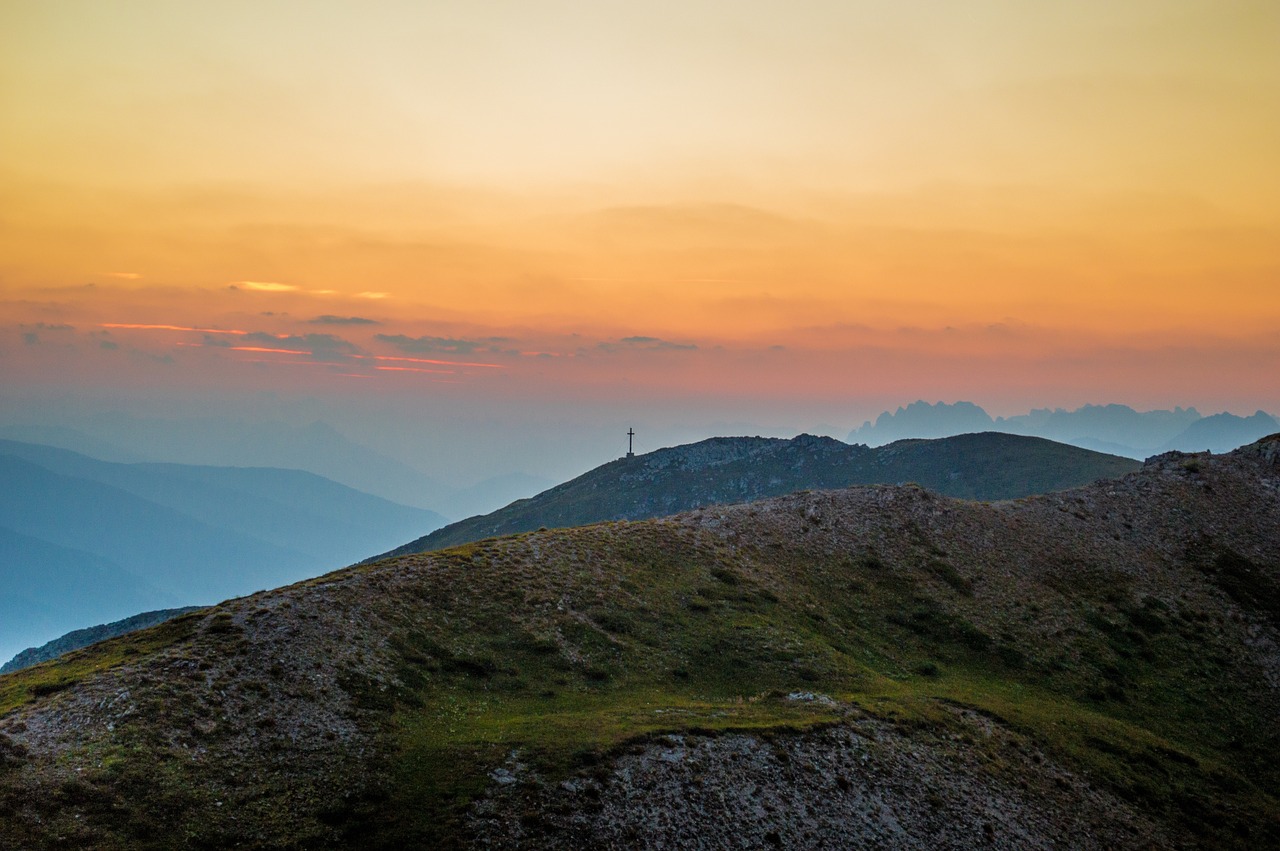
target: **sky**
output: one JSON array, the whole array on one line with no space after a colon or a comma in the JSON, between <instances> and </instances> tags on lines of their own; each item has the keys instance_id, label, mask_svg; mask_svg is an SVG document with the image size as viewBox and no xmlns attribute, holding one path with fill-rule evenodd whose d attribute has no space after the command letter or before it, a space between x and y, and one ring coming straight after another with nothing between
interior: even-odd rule
<instances>
[{"instance_id":1,"label":"sky","mask_svg":"<svg viewBox=\"0 0 1280 851\"><path fill-rule=\"evenodd\" d=\"M1023 0L753 0L374 2L6 0L0 18L0 421L38 421L115 409L152 415L323 416L370 443L386 442L458 482L516 469L554 477L607 460L580 453L634 424L652 450L670 439L739 430L844 432L913 399L976 401L995 415L1106 402L1244 413L1280 410L1280 4L1265 0L1147 0L1028 3Z\"/></svg>"}]
</instances>

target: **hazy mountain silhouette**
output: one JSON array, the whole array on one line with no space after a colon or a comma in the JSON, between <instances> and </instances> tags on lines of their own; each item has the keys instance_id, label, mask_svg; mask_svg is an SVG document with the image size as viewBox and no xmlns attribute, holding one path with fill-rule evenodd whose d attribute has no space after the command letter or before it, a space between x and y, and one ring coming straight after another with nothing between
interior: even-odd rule
<instances>
[{"instance_id":1,"label":"hazy mountain silhouette","mask_svg":"<svg viewBox=\"0 0 1280 851\"><path fill-rule=\"evenodd\" d=\"M37 426L12 424L0 426L0 439L65 449L100 460L122 463L137 463L156 460L143 453L125 449L94 437L80 430L64 426Z\"/></svg>"},{"instance_id":2,"label":"hazy mountain silhouette","mask_svg":"<svg viewBox=\"0 0 1280 851\"><path fill-rule=\"evenodd\" d=\"M1251 442L1275 430L1274 419L1261 411L1247 419L1228 414L1203 417L1194 407L1140 412L1124 404L1085 405L1077 409L1035 409L1024 415L992 418L986 411L970 402L928 404L920 400L891 412L883 412L874 423L868 422L849 433L849 442L864 442L873 446L908 437L938 437L982 429L1044 438L1098 451L1138 459L1173 449L1226 451ZM1204 420L1213 421L1205 426L1197 425Z\"/></svg>"},{"instance_id":3,"label":"hazy mountain silhouette","mask_svg":"<svg viewBox=\"0 0 1280 851\"><path fill-rule=\"evenodd\" d=\"M95 553L56 544L0 526L0 659L7 659L30 645L90 624L120 618L141 611L176 604L182 597L151 584L118 563Z\"/></svg>"},{"instance_id":4,"label":"hazy mountain silhouette","mask_svg":"<svg viewBox=\"0 0 1280 851\"><path fill-rule=\"evenodd\" d=\"M218 468L168 464L115 464L52 447L0 440L0 527L52 546L55 550L13 545L6 564L38 577L43 564L50 584L42 605L56 606L67 615L53 632L19 616L0 621L0 643L13 652L69 629L175 604L204 604L303 578L356 560L445 519L434 513L395 504L301 471L260 468ZM90 555L101 577L111 570L124 570L131 579L94 583L105 587L140 588L123 611L104 590L99 609L92 595L75 607L76 594L59 604L68 551ZM0 597L7 589L5 583L18 574L10 570L0 577Z\"/></svg>"},{"instance_id":5,"label":"hazy mountain silhouette","mask_svg":"<svg viewBox=\"0 0 1280 851\"><path fill-rule=\"evenodd\" d=\"M913 438L937 438L992 430L995 421L980 407L972 403L962 401L951 404L940 402L932 405L923 401L916 401L891 413L885 412L879 415L874 424L869 421L849 434L848 442L880 446L900 439Z\"/></svg>"},{"instance_id":6,"label":"hazy mountain silhouette","mask_svg":"<svg viewBox=\"0 0 1280 851\"><path fill-rule=\"evenodd\" d=\"M228 418L210 417L173 420L114 414L95 418L91 430L52 426L0 426L0 435L26 442L55 446L106 461L148 461L224 467L261 467L307 471L349 487L403 505L433 511L451 520L498 507L516 498L532 495L552 483L516 472L495 477L461 489L424 474L398 458L392 458L349 438L325 422L317 421L302 426L279 422L251 423Z\"/></svg>"},{"instance_id":7,"label":"hazy mountain silhouette","mask_svg":"<svg viewBox=\"0 0 1280 851\"><path fill-rule=\"evenodd\" d=\"M1217 453L1225 452L1276 432L1280 424L1274 417L1261 410L1248 417L1240 417L1226 412L1205 417L1193 423L1185 430L1161 447L1161 451L1179 450L1184 451L1211 451Z\"/></svg>"}]
</instances>

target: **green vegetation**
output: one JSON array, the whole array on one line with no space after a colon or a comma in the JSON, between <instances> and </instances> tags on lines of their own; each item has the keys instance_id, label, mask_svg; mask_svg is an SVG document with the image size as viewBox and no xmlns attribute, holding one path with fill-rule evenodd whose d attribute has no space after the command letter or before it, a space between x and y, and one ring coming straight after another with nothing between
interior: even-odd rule
<instances>
[{"instance_id":1,"label":"green vegetation","mask_svg":"<svg viewBox=\"0 0 1280 851\"><path fill-rule=\"evenodd\" d=\"M1245 478L1232 483L1211 459L1194 476L1181 468L1081 492L994 506L950 501L916 487L805 494L668 520L608 523L477 541L454 549L353 568L125 636L0 680L0 723L57 703L106 670L127 680L138 709L110 736L91 737L40 768L50 788L22 779L38 757L0 741L0 815L36 812L46 821L83 813L84 841L106 847L158 846L164 821L182 823L191 847L234 844L247 836L264 845L348 843L362 847L445 847L466 842L466 813L508 767L545 781L606 777L616 758L670 733L789 735L865 717L889 723L902 732L961 742L991 775L1024 782L1027 763L999 750L1009 743L1063 766L1199 847L1254 848L1280 844L1280 701L1250 636L1274 634L1277 563L1258 542L1278 539L1275 512ZM1001 746L975 735L960 709L1011 731ZM213 802L232 803L241 822L230 826ZM37 806L38 787L58 790ZM72 778L59 766L88 767Z\"/></svg>"},{"instance_id":2,"label":"green vegetation","mask_svg":"<svg viewBox=\"0 0 1280 851\"><path fill-rule=\"evenodd\" d=\"M69 688L81 680L190 638L200 617L197 612L182 615L153 628L135 632L68 653L55 660L43 663L21 670L18 674L0 677L0 716L36 698Z\"/></svg>"},{"instance_id":3,"label":"green vegetation","mask_svg":"<svg viewBox=\"0 0 1280 851\"><path fill-rule=\"evenodd\" d=\"M1269 791L1280 784L1268 710L1221 686L1227 670L1205 665L1227 640L1175 626L1176 614L1157 598L1116 592L1094 599L1089 579L1072 595L1077 627L1056 645L1032 640L1025 623L975 624L974 583L924 539L892 560L871 550L823 562L806 553L766 547L736 551L711 537L666 524L631 524L623 531L605 524L538 538L537 548L555 546L559 559L545 570L577 578L569 595L595 595L587 611L539 610L523 542L489 541L440 555L468 565L443 610L454 618L452 630L395 637L403 687L388 705L393 715L384 732L393 780L385 790L397 819L376 834L388 844L445 841L457 831L457 819L510 753L551 780L590 770L627 745L669 731L791 730L834 721L840 715L828 703L787 701L787 692L818 691L875 716L907 725L953 726L949 705L963 705L998 719L1126 799L1201 836L1231 843L1277 827L1280 809ZM518 586L503 565L521 569ZM1042 605L1063 604L1052 590Z\"/></svg>"},{"instance_id":4,"label":"green vegetation","mask_svg":"<svg viewBox=\"0 0 1280 851\"><path fill-rule=\"evenodd\" d=\"M193 606L174 609L158 610L142 613L120 620L70 632L39 647L25 650L0 668L0 674L16 670L55 658L65 653L120 635L154 625L190 612L196 611L203 607Z\"/></svg>"}]
</instances>

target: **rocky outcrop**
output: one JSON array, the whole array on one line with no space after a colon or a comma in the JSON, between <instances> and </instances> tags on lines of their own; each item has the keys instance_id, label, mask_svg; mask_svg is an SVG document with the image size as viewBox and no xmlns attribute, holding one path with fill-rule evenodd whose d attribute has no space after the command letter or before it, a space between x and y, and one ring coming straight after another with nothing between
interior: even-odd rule
<instances>
[{"instance_id":1,"label":"rocky outcrop","mask_svg":"<svg viewBox=\"0 0 1280 851\"><path fill-rule=\"evenodd\" d=\"M550 784L512 757L484 798L473 807L468 820L477 847L521 849L596 848L691 849L766 848L823 849L1002 849L1132 849L1177 846L1162 827L1118 797L1059 764L1029 740L998 721L961 708L951 708L956 726L947 732L905 728L871 718L856 717L821 730L761 736L743 732L719 735L675 734L632 746L607 768L585 777Z\"/></svg>"}]
</instances>

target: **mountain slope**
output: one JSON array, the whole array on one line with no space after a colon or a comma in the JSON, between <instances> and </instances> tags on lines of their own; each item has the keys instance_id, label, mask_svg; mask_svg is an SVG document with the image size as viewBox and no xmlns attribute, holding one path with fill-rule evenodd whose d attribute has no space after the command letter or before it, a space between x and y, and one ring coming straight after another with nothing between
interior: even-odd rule
<instances>
[{"instance_id":1,"label":"mountain slope","mask_svg":"<svg viewBox=\"0 0 1280 851\"><path fill-rule=\"evenodd\" d=\"M453 523L385 554L399 555L451 546L498 535L611 520L656 517L709 504L742 502L807 489L844 487L856 484L915 482L945 495L978 499L1003 499L1066 488L1137 469L1138 463L1040 439L987 432L934 440L905 440L877 449L805 434L790 440L754 437L716 438L611 462L532 498L516 502L490 514Z\"/></svg>"},{"instance_id":2,"label":"mountain slope","mask_svg":"<svg viewBox=\"0 0 1280 851\"><path fill-rule=\"evenodd\" d=\"M111 622L71 631L41 646L29 648L15 655L11 660L0 667L0 674L14 671L56 658L61 655L90 645L97 642L158 624L202 607L182 607L149 611Z\"/></svg>"},{"instance_id":3,"label":"mountain slope","mask_svg":"<svg viewBox=\"0 0 1280 851\"><path fill-rule=\"evenodd\" d=\"M670 518L537 532L379 562L224 604L0 678L0 815L18 847L522 847L1262 848L1280 840L1280 435L1224 456L1170 454L1150 459L1139 472L1070 491L993 504L952 500L915 487L862 487L711 507Z\"/></svg>"}]
</instances>

